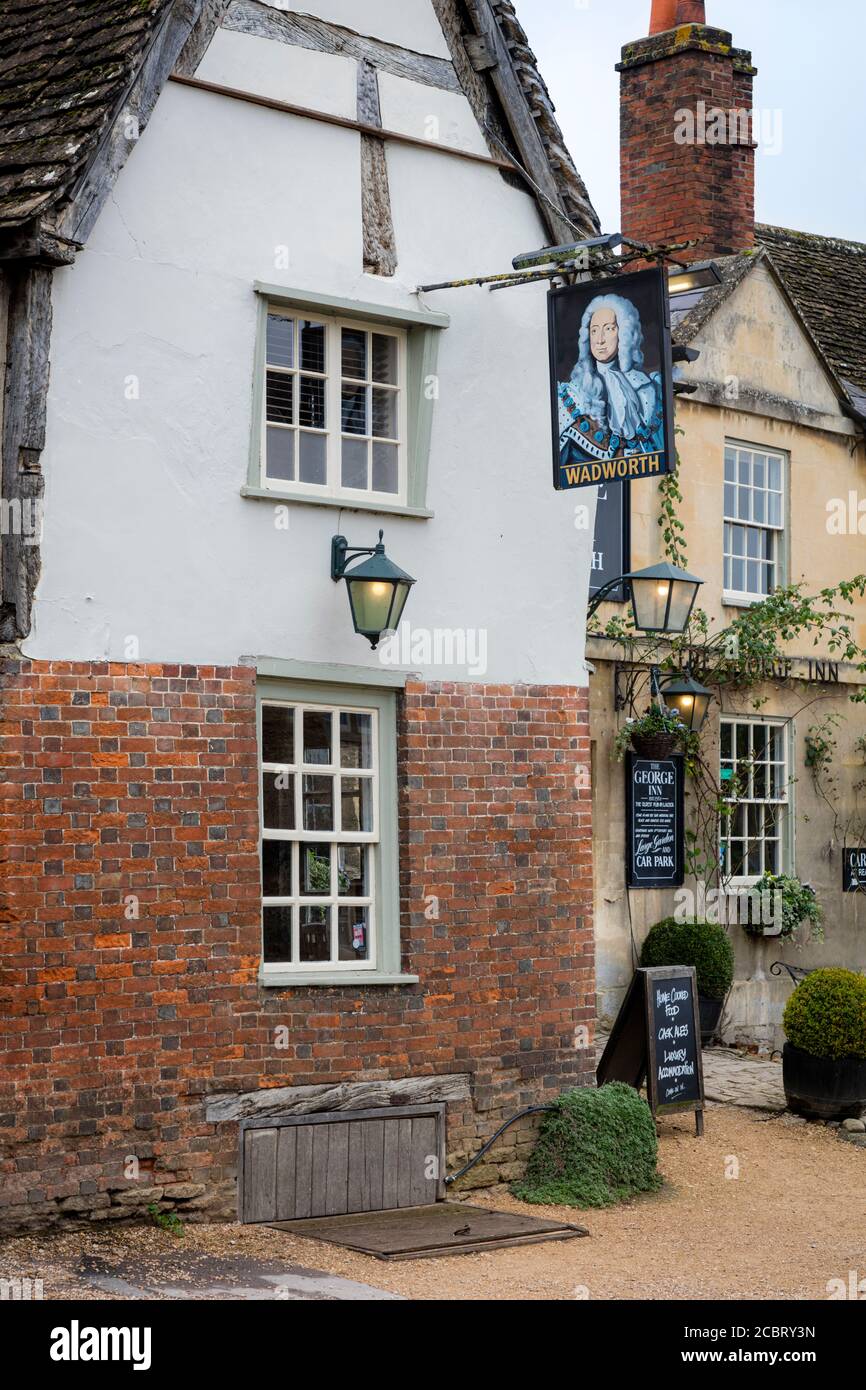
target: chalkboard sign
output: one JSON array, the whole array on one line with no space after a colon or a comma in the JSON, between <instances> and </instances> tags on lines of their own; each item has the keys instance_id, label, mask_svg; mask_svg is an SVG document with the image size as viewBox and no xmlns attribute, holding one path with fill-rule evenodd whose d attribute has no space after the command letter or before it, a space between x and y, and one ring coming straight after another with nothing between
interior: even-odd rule
<instances>
[{"instance_id":1,"label":"chalkboard sign","mask_svg":"<svg viewBox=\"0 0 866 1390\"><path fill-rule=\"evenodd\" d=\"M679 754L660 759L649 759L630 752L626 756L626 865L628 886L646 888L681 886L684 881L684 758Z\"/></svg>"},{"instance_id":2,"label":"chalkboard sign","mask_svg":"<svg viewBox=\"0 0 866 1390\"><path fill-rule=\"evenodd\" d=\"M861 847L853 848L846 847L843 851L843 892L866 892L866 848Z\"/></svg>"},{"instance_id":3,"label":"chalkboard sign","mask_svg":"<svg viewBox=\"0 0 866 1390\"><path fill-rule=\"evenodd\" d=\"M639 1090L646 1080L648 1101L655 1116L693 1109L695 1113L697 1134L702 1136L704 1102L698 1002L695 969L687 966L664 966L638 969L634 975L597 1069L598 1086L614 1080L623 1081Z\"/></svg>"}]
</instances>

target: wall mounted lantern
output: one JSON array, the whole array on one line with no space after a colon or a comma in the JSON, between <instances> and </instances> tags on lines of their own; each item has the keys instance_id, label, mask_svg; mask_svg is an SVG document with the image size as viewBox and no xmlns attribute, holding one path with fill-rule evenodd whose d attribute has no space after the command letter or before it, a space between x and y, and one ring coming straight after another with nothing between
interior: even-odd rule
<instances>
[{"instance_id":1,"label":"wall mounted lantern","mask_svg":"<svg viewBox=\"0 0 866 1390\"><path fill-rule=\"evenodd\" d=\"M663 678L661 693L664 704L676 711L682 723L692 732L699 732L707 718L712 692L693 678L688 670L684 676L667 679Z\"/></svg>"},{"instance_id":2,"label":"wall mounted lantern","mask_svg":"<svg viewBox=\"0 0 866 1390\"><path fill-rule=\"evenodd\" d=\"M591 617L607 595L623 583L629 592L635 626L639 631L666 634L679 634L685 630L700 587L705 581L667 562L662 562L639 571L616 577L598 590L589 603L587 618Z\"/></svg>"},{"instance_id":3,"label":"wall mounted lantern","mask_svg":"<svg viewBox=\"0 0 866 1390\"><path fill-rule=\"evenodd\" d=\"M352 618L355 631L368 639L375 650L383 633L394 631L398 626L411 587L416 581L387 558L380 529L378 545L371 547L350 547L345 537L341 535L333 536L331 546L331 577L336 582L345 577L348 592ZM371 557L350 569L345 566L360 555Z\"/></svg>"}]
</instances>

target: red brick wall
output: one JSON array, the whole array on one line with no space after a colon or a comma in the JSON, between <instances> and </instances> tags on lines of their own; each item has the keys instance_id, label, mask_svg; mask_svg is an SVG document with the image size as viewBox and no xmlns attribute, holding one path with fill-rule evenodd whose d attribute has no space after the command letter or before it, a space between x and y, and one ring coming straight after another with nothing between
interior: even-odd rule
<instances>
[{"instance_id":1,"label":"red brick wall","mask_svg":"<svg viewBox=\"0 0 866 1390\"><path fill-rule=\"evenodd\" d=\"M753 77L749 54L730 48L730 34L703 27L663 34L626 47L621 65L621 229L626 236L650 243L676 243L697 238L698 246L685 257L692 262L746 249L754 246L754 149L751 143L676 143L677 111L684 109L696 114L701 100L708 110L751 110Z\"/></svg>"},{"instance_id":2,"label":"red brick wall","mask_svg":"<svg viewBox=\"0 0 866 1390\"><path fill-rule=\"evenodd\" d=\"M577 1029L594 1019L589 792L579 786L589 753L585 690L413 684L405 692L400 715L401 878L404 966L420 976L419 986L278 990L259 987L259 877L254 672L248 668L9 662L2 669L4 916L0 987L4 1058L0 1083L0 1227L129 1214L148 1196L198 1214L223 1208L235 1175L237 1123L207 1124L204 1099L216 1092L461 1072L472 1076L472 1106L450 1114L449 1153L456 1160L516 1109L588 1078L592 1053L575 1044ZM499 1154L501 1176L515 1152L506 1143ZM289 1047L275 1047L275 1029L286 1025ZM124 1168L132 1156L139 1162L137 1184Z\"/></svg>"}]
</instances>

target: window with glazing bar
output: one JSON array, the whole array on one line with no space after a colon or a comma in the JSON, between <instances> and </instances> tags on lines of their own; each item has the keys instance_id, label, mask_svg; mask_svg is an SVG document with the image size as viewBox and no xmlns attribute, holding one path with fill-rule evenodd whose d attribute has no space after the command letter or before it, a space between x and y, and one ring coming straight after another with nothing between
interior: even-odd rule
<instances>
[{"instance_id":1,"label":"window with glazing bar","mask_svg":"<svg viewBox=\"0 0 866 1390\"><path fill-rule=\"evenodd\" d=\"M766 872L777 874L787 871L787 819L789 812L787 729L785 724L737 718L723 718L720 725L720 776L722 791L732 808L731 813L722 815L720 821L720 851L722 876L728 880L754 880Z\"/></svg>"},{"instance_id":2,"label":"window with glazing bar","mask_svg":"<svg viewBox=\"0 0 866 1390\"><path fill-rule=\"evenodd\" d=\"M376 872L379 837L378 712L373 708L265 700L261 705L261 807L264 969L278 965L281 970L370 970L376 967L377 893Z\"/></svg>"},{"instance_id":3,"label":"window with glazing bar","mask_svg":"<svg viewBox=\"0 0 866 1390\"><path fill-rule=\"evenodd\" d=\"M767 596L783 582L781 571L784 534L784 506L785 460L783 455L730 443L725 446L724 469L724 529L723 586L726 597L755 601Z\"/></svg>"},{"instance_id":4,"label":"window with glazing bar","mask_svg":"<svg viewBox=\"0 0 866 1390\"><path fill-rule=\"evenodd\" d=\"M399 328L324 317L312 318L270 305L267 315L262 433L262 483L278 490L290 484L293 490L313 496L405 502L407 493L406 434L406 332Z\"/></svg>"}]
</instances>

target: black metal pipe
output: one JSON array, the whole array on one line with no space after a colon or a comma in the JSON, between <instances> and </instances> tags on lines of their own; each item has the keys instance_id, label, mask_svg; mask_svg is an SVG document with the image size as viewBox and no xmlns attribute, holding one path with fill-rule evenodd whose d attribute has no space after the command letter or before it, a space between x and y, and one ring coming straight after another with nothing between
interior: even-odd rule
<instances>
[{"instance_id":1,"label":"black metal pipe","mask_svg":"<svg viewBox=\"0 0 866 1390\"><path fill-rule=\"evenodd\" d=\"M476 1155L454 1174L446 1176L445 1181L446 1185L456 1182L478 1162L507 1128L521 1118L529 1114L551 1111L555 1108L552 1104L529 1107L517 1113L504 1123L500 1127L483 1146Z\"/></svg>"}]
</instances>

